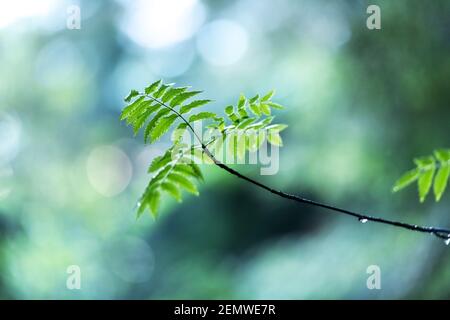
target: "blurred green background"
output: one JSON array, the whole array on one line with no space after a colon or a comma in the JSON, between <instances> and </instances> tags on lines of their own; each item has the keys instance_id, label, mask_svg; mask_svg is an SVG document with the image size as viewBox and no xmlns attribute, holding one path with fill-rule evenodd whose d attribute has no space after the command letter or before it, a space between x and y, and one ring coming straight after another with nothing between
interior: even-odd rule
<instances>
[{"instance_id":1,"label":"blurred green background","mask_svg":"<svg viewBox=\"0 0 450 320\"><path fill-rule=\"evenodd\" d=\"M166 197L161 216L155 223L148 214L136 222L134 206L149 178L145 171L151 160L169 145L167 140L154 145L146 145L118 120L124 97L131 88L141 89L158 78L204 90L217 111L235 101L241 91L248 95L277 88L277 101L289 107L278 113L278 120L291 125L283 134L285 145L280 152L280 171L274 176L260 176L257 165L236 168L274 187L353 210L419 224L450 226L448 192L437 205L431 198L419 205L415 188L393 195L390 188L398 176L412 166L412 157L429 154L437 147L449 147L450 1L418 1L235 0L231 1L171 0L104 1L0 0L0 298L7 299L120 299L192 299L203 298L282 299L309 299L450 298L450 248L437 238L340 216L321 209L285 201L212 167L206 167L206 181L200 187L201 197L186 196L181 205ZM369 30L366 26L368 4L380 5L382 30ZM81 290L66 289L67 266L78 265L81 269ZM367 290L367 266L380 266L382 290ZM81 7L81 30L70 30L65 26L70 4Z\"/></svg>"}]
</instances>

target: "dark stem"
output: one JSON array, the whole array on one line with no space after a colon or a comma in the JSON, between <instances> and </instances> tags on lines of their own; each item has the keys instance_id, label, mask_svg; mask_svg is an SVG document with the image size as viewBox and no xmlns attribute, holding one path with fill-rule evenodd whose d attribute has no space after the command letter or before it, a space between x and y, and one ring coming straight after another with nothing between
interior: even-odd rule
<instances>
[{"instance_id":1,"label":"dark stem","mask_svg":"<svg viewBox=\"0 0 450 320\"><path fill-rule=\"evenodd\" d=\"M360 221L365 222L370 221L393 226L413 231L432 234L439 238L446 240L450 240L450 229L435 227L423 226L397 221L382 218L363 214L323 203L315 201L274 189L251 178L246 176L231 168L215 158L214 156L196 133L190 124L180 113L161 101L150 96L148 97L166 107L179 116L182 121L186 123L186 124L196 137L205 153L217 166L235 176L285 199L289 199L301 203L303 203L337 212L355 217Z\"/></svg>"}]
</instances>

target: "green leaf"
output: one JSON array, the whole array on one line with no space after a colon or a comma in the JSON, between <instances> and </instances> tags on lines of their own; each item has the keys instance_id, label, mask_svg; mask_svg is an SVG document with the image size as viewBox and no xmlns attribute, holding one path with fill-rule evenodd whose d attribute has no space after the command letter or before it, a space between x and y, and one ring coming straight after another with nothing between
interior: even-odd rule
<instances>
[{"instance_id":1,"label":"green leaf","mask_svg":"<svg viewBox=\"0 0 450 320\"><path fill-rule=\"evenodd\" d=\"M418 187L420 202L424 202L426 198L426 197L430 190L432 185L435 168L434 160L432 160L432 163L428 164L427 167L430 166L430 168L425 171L421 171L418 182Z\"/></svg>"},{"instance_id":2,"label":"green leaf","mask_svg":"<svg viewBox=\"0 0 450 320\"><path fill-rule=\"evenodd\" d=\"M238 106L237 104L238 110L243 109L245 108L246 100L245 96L242 94L241 94L239 99L238 102Z\"/></svg>"},{"instance_id":3,"label":"green leaf","mask_svg":"<svg viewBox=\"0 0 450 320\"><path fill-rule=\"evenodd\" d=\"M161 99L162 101L162 102L166 103L177 96L182 93L188 89L188 87L181 87L177 88L171 88L168 90L166 92Z\"/></svg>"},{"instance_id":4,"label":"green leaf","mask_svg":"<svg viewBox=\"0 0 450 320\"><path fill-rule=\"evenodd\" d=\"M196 178L202 181L204 180L204 178L200 168L196 163L192 162L190 162L189 165L192 169L195 174Z\"/></svg>"},{"instance_id":5,"label":"green leaf","mask_svg":"<svg viewBox=\"0 0 450 320\"><path fill-rule=\"evenodd\" d=\"M175 97L170 103L171 108L172 107L175 107L181 104L186 100L202 92L203 91L192 91L190 92L184 92Z\"/></svg>"},{"instance_id":6,"label":"green leaf","mask_svg":"<svg viewBox=\"0 0 450 320\"><path fill-rule=\"evenodd\" d=\"M225 112L229 119L236 123L239 121L239 117L234 113L234 107L230 105L225 108Z\"/></svg>"},{"instance_id":7,"label":"green leaf","mask_svg":"<svg viewBox=\"0 0 450 320\"><path fill-rule=\"evenodd\" d=\"M230 105L226 107L225 110L226 115L230 116L230 115L234 113L234 107Z\"/></svg>"},{"instance_id":8,"label":"green leaf","mask_svg":"<svg viewBox=\"0 0 450 320\"><path fill-rule=\"evenodd\" d=\"M273 122L274 117L273 116L265 118L262 122L263 126L267 126L267 125L271 124L272 120Z\"/></svg>"},{"instance_id":9,"label":"green leaf","mask_svg":"<svg viewBox=\"0 0 450 320\"><path fill-rule=\"evenodd\" d=\"M423 157L414 159L414 163L421 169L427 170L428 169L432 167L430 166L434 166L435 162L434 158L431 156L426 156L428 157Z\"/></svg>"},{"instance_id":10,"label":"green leaf","mask_svg":"<svg viewBox=\"0 0 450 320\"><path fill-rule=\"evenodd\" d=\"M393 192L397 192L403 189L414 182L418 179L420 173L418 167L414 169L407 172L396 181L394 185L392 190Z\"/></svg>"},{"instance_id":11,"label":"green leaf","mask_svg":"<svg viewBox=\"0 0 450 320\"><path fill-rule=\"evenodd\" d=\"M183 175L178 173L171 173L167 176L170 181L175 183L182 187L189 192L193 194L198 195L199 194L197 189L195 185L187 178Z\"/></svg>"},{"instance_id":12,"label":"green leaf","mask_svg":"<svg viewBox=\"0 0 450 320\"><path fill-rule=\"evenodd\" d=\"M183 201L182 200L180 191L176 184L169 182L165 182L161 184L161 188L176 199L179 202Z\"/></svg>"},{"instance_id":13,"label":"green leaf","mask_svg":"<svg viewBox=\"0 0 450 320\"><path fill-rule=\"evenodd\" d=\"M172 170L173 166L171 165L166 165L162 170L158 171L156 175L152 178L150 182L150 186L152 186L156 185L161 181L165 179L167 174Z\"/></svg>"},{"instance_id":14,"label":"green leaf","mask_svg":"<svg viewBox=\"0 0 450 320\"><path fill-rule=\"evenodd\" d=\"M440 161L445 163L450 161L450 150L443 149L439 149L434 152L436 158Z\"/></svg>"},{"instance_id":15,"label":"green leaf","mask_svg":"<svg viewBox=\"0 0 450 320\"><path fill-rule=\"evenodd\" d=\"M230 153L240 159L244 157L246 150L257 150L265 140L267 131L276 132L269 137L270 143L278 145L283 144L279 132L285 129L286 125L277 124L269 126L274 118L270 116L271 108L280 108L281 106L270 101L273 95L273 90L263 97L256 95L248 99L241 93L236 108L228 105L224 110L231 122L211 112L200 112L189 117L190 122L206 119L212 119L207 127L216 130L220 138L208 142L208 148L221 147L227 134L231 136L235 143L228 143L233 147ZM138 211L139 216L148 206L155 219L159 210L161 194L166 193L174 197L177 201L181 201L181 188L198 195L198 191L194 179L202 180L203 176L200 167L191 160L190 154L201 159L203 163L214 163L198 145L190 147L180 140L189 125L183 122L179 124L172 134L173 145L161 156L154 158L148 169L149 173L154 173L141 199ZM185 114L196 108L211 102L211 100L198 100L185 102L202 91L196 91L188 92L188 87L176 87L172 84L164 84L160 79L147 86L143 92L151 99L146 100L144 95L124 108L121 114L121 119L132 125L136 134L149 119L144 131L144 141L156 141L165 134L177 119L177 114L170 113L170 107L162 108L162 104L169 105L173 108L180 105L180 114ZM126 98L127 102L131 102L133 98L142 95L134 89ZM252 134L248 135L249 129L260 129ZM256 122L263 114L268 115L263 120ZM256 116L249 117L250 111ZM236 132L243 133L236 136ZM186 158L190 161L182 161Z\"/></svg>"},{"instance_id":16,"label":"green leaf","mask_svg":"<svg viewBox=\"0 0 450 320\"><path fill-rule=\"evenodd\" d=\"M142 199L138 202L137 207L137 219L139 219L145 211L146 207L147 209L148 203L143 199Z\"/></svg>"},{"instance_id":17,"label":"green leaf","mask_svg":"<svg viewBox=\"0 0 450 320\"><path fill-rule=\"evenodd\" d=\"M440 200L447 186L447 184L450 174L450 166L448 165L441 165L441 166L437 173L434 181L434 185L433 189L436 201Z\"/></svg>"},{"instance_id":18,"label":"green leaf","mask_svg":"<svg viewBox=\"0 0 450 320\"><path fill-rule=\"evenodd\" d=\"M147 87L145 88L145 92L148 96L149 95L155 91L156 91L156 90L159 86L161 84L162 80L158 80L154 82Z\"/></svg>"},{"instance_id":19,"label":"green leaf","mask_svg":"<svg viewBox=\"0 0 450 320\"><path fill-rule=\"evenodd\" d=\"M289 126L285 124L272 124L274 125L270 125L265 128L268 130L270 130L276 132L280 132L284 130Z\"/></svg>"},{"instance_id":20,"label":"green leaf","mask_svg":"<svg viewBox=\"0 0 450 320\"><path fill-rule=\"evenodd\" d=\"M249 104L253 104L259 99L259 95L258 94L253 97L249 99Z\"/></svg>"},{"instance_id":21,"label":"green leaf","mask_svg":"<svg viewBox=\"0 0 450 320\"><path fill-rule=\"evenodd\" d=\"M127 119L127 123L130 124L131 124L137 120L143 113L146 110L151 106L152 102L153 101L147 100L141 100L139 99L135 101L140 101L140 103L132 110Z\"/></svg>"},{"instance_id":22,"label":"green leaf","mask_svg":"<svg viewBox=\"0 0 450 320\"><path fill-rule=\"evenodd\" d=\"M201 179L189 164L179 164L174 167L174 172L180 173L183 175L191 176L192 177L197 179Z\"/></svg>"},{"instance_id":23,"label":"green leaf","mask_svg":"<svg viewBox=\"0 0 450 320\"><path fill-rule=\"evenodd\" d=\"M246 110L244 109L239 109L238 112L240 117L243 118L248 118L248 114Z\"/></svg>"},{"instance_id":24,"label":"green leaf","mask_svg":"<svg viewBox=\"0 0 450 320\"><path fill-rule=\"evenodd\" d=\"M158 156L153 159L148 169L148 173L156 172L157 171L172 161L172 156L170 151L168 151L162 156Z\"/></svg>"},{"instance_id":25,"label":"green leaf","mask_svg":"<svg viewBox=\"0 0 450 320\"><path fill-rule=\"evenodd\" d=\"M193 147L191 150L191 154L194 158L198 159L201 163L209 164L213 164L214 163L210 157L201 149L195 148L197 147ZM191 159L194 160L196 159Z\"/></svg>"},{"instance_id":26,"label":"green leaf","mask_svg":"<svg viewBox=\"0 0 450 320\"><path fill-rule=\"evenodd\" d=\"M164 84L152 95L157 99L159 99L165 92L170 86L170 84Z\"/></svg>"},{"instance_id":27,"label":"green leaf","mask_svg":"<svg viewBox=\"0 0 450 320\"><path fill-rule=\"evenodd\" d=\"M263 114L264 114L268 116L270 116L271 112L271 110L267 103L260 103L259 108Z\"/></svg>"},{"instance_id":28,"label":"green leaf","mask_svg":"<svg viewBox=\"0 0 450 320\"><path fill-rule=\"evenodd\" d=\"M130 91L130 92L124 100L126 102L130 102L133 97L134 99L134 97L139 95L139 92L133 89L133 90Z\"/></svg>"},{"instance_id":29,"label":"green leaf","mask_svg":"<svg viewBox=\"0 0 450 320\"><path fill-rule=\"evenodd\" d=\"M278 146L282 146L283 144L282 139L279 133L271 130L271 131L268 132L267 138L269 142L273 145Z\"/></svg>"},{"instance_id":30,"label":"green leaf","mask_svg":"<svg viewBox=\"0 0 450 320\"><path fill-rule=\"evenodd\" d=\"M265 140L266 135L266 131L264 130L258 130L250 129L247 133L247 148L252 152L254 152L258 150L262 145Z\"/></svg>"},{"instance_id":31,"label":"green leaf","mask_svg":"<svg viewBox=\"0 0 450 320\"><path fill-rule=\"evenodd\" d=\"M271 102L267 102L267 105L272 108L276 109L280 109L280 110L284 109L284 106L281 105L277 103Z\"/></svg>"},{"instance_id":32,"label":"green leaf","mask_svg":"<svg viewBox=\"0 0 450 320\"><path fill-rule=\"evenodd\" d=\"M256 118L248 118L242 121L238 124L237 129L244 129L246 128L256 120Z\"/></svg>"},{"instance_id":33,"label":"green leaf","mask_svg":"<svg viewBox=\"0 0 450 320\"><path fill-rule=\"evenodd\" d=\"M276 91L273 90L269 91L266 95L261 98L261 101L268 101L272 98L275 93L275 92Z\"/></svg>"},{"instance_id":34,"label":"green leaf","mask_svg":"<svg viewBox=\"0 0 450 320\"><path fill-rule=\"evenodd\" d=\"M150 196L149 201L149 206L151 210L152 214L152 216L156 219L158 215L158 211L160 203L160 194L158 191L154 191Z\"/></svg>"},{"instance_id":35,"label":"green leaf","mask_svg":"<svg viewBox=\"0 0 450 320\"><path fill-rule=\"evenodd\" d=\"M137 107L141 110L136 112L136 113L141 115L135 116L134 114L129 118L132 122L134 133L135 137L140 129L141 129L145 122L151 114L159 109L160 105L161 104L152 105L154 106L146 107L152 102L148 101L143 101L139 107ZM142 113L142 110L146 110L144 111Z\"/></svg>"},{"instance_id":36,"label":"green leaf","mask_svg":"<svg viewBox=\"0 0 450 320\"><path fill-rule=\"evenodd\" d=\"M172 141L177 142L181 139L186 131L187 127L187 124L183 122L181 122L173 132L171 138Z\"/></svg>"},{"instance_id":37,"label":"green leaf","mask_svg":"<svg viewBox=\"0 0 450 320\"><path fill-rule=\"evenodd\" d=\"M170 127L177 118L178 117L175 113L160 119L155 126L154 130L152 130L151 135L152 142L154 142L158 140L163 134L167 132Z\"/></svg>"},{"instance_id":38,"label":"green leaf","mask_svg":"<svg viewBox=\"0 0 450 320\"><path fill-rule=\"evenodd\" d=\"M217 117L215 116L217 115L211 112L200 112L200 113L190 116L189 121L190 122L194 122L200 120L211 118Z\"/></svg>"},{"instance_id":39,"label":"green leaf","mask_svg":"<svg viewBox=\"0 0 450 320\"><path fill-rule=\"evenodd\" d=\"M132 103L123 109L122 114L121 112L120 120L124 120L128 118L135 110L139 104L146 98L142 96L136 100Z\"/></svg>"},{"instance_id":40,"label":"green leaf","mask_svg":"<svg viewBox=\"0 0 450 320\"><path fill-rule=\"evenodd\" d=\"M170 112L170 110L166 108L159 110L157 114L153 117L149 123L148 123L144 133L144 141L146 144L149 140L149 138L159 119L164 116Z\"/></svg>"},{"instance_id":41,"label":"green leaf","mask_svg":"<svg viewBox=\"0 0 450 320\"><path fill-rule=\"evenodd\" d=\"M180 113L182 114L187 113L194 108L199 107L208 103L212 101L210 100L204 99L206 100L197 100L193 101L190 103L181 107L180 109Z\"/></svg>"},{"instance_id":42,"label":"green leaf","mask_svg":"<svg viewBox=\"0 0 450 320\"><path fill-rule=\"evenodd\" d=\"M257 104L251 103L249 107L253 114L254 114L259 117L262 114L260 109L259 108Z\"/></svg>"}]
</instances>

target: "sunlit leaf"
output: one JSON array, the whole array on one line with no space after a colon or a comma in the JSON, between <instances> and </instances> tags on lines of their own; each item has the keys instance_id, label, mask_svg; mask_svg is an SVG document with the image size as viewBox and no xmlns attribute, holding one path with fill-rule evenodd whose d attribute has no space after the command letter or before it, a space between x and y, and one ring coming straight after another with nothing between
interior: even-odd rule
<instances>
[{"instance_id":1,"label":"sunlit leaf","mask_svg":"<svg viewBox=\"0 0 450 320\"><path fill-rule=\"evenodd\" d=\"M238 102L238 106L237 104L238 110L243 109L245 108L246 100L245 96L242 94L241 94L239 99Z\"/></svg>"},{"instance_id":2,"label":"sunlit leaf","mask_svg":"<svg viewBox=\"0 0 450 320\"><path fill-rule=\"evenodd\" d=\"M275 92L276 91L273 90L269 91L266 95L261 98L261 101L268 101L272 98L275 93Z\"/></svg>"},{"instance_id":3,"label":"sunlit leaf","mask_svg":"<svg viewBox=\"0 0 450 320\"><path fill-rule=\"evenodd\" d=\"M271 112L270 108L267 103L260 103L259 108L263 114L267 115L268 117L271 113Z\"/></svg>"},{"instance_id":4,"label":"sunlit leaf","mask_svg":"<svg viewBox=\"0 0 450 320\"><path fill-rule=\"evenodd\" d=\"M262 113L260 109L257 104L251 103L249 106L249 107L253 114L254 114L259 117Z\"/></svg>"},{"instance_id":5,"label":"sunlit leaf","mask_svg":"<svg viewBox=\"0 0 450 320\"><path fill-rule=\"evenodd\" d=\"M158 99L159 98L163 95L170 86L171 85L162 84L164 85L161 85L157 91L153 94L154 97Z\"/></svg>"},{"instance_id":6,"label":"sunlit leaf","mask_svg":"<svg viewBox=\"0 0 450 320\"><path fill-rule=\"evenodd\" d=\"M139 95L139 92L135 90L131 90L130 92L124 100L126 102L130 102L132 98L133 98Z\"/></svg>"},{"instance_id":7,"label":"sunlit leaf","mask_svg":"<svg viewBox=\"0 0 450 320\"><path fill-rule=\"evenodd\" d=\"M154 129L159 119L169 113L170 111L171 110L165 108L160 110L159 110L157 114L151 119L147 125L147 126L144 133L144 141L146 144L149 140L151 133Z\"/></svg>"},{"instance_id":8,"label":"sunlit leaf","mask_svg":"<svg viewBox=\"0 0 450 320\"><path fill-rule=\"evenodd\" d=\"M166 193L174 197L177 201L181 201L181 188L198 196L198 191L193 179L203 180L203 175L200 168L192 158L199 159L201 163L210 164L214 163L209 154L221 151L226 137L230 137L233 142L229 143L231 155L244 160L246 149L256 150L262 146L267 130L279 132L285 129L286 125L273 125L269 126L273 119L270 115L271 99L274 92L270 92L260 99L258 94L247 100L241 93L236 108L227 105L225 112L231 122L211 112L200 112L189 117L188 121L192 122L209 119L207 128L214 130L220 134L212 137L212 141L201 141L191 146L181 139L186 131L192 129L183 115L198 107L205 105L212 100L196 100L183 104L188 100L202 91L194 91L188 92L188 87L176 87L172 84L165 84L160 80L154 82L144 89L145 95L133 89L125 99L129 104L122 110L121 119L133 126L135 135L144 127L144 141L158 141L173 125L178 118L180 122L172 134L172 146L161 156L154 158L147 171L153 174L140 200L138 207L138 217L148 208L156 219L159 208L162 194ZM281 145L281 138L278 133L270 138L272 144ZM247 105L256 117L248 117ZM268 116L260 121L256 122L263 114ZM255 131L248 137L248 130ZM176 106L180 106L179 112L175 111Z\"/></svg>"},{"instance_id":9,"label":"sunlit leaf","mask_svg":"<svg viewBox=\"0 0 450 320\"><path fill-rule=\"evenodd\" d=\"M171 173L168 175L168 179L182 187L187 191L195 195L199 195L197 188L194 183L193 183L187 178L183 175L178 173Z\"/></svg>"},{"instance_id":10,"label":"sunlit leaf","mask_svg":"<svg viewBox=\"0 0 450 320\"><path fill-rule=\"evenodd\" d=\"M272 108L277 109L284 109L284 106L281 105L277 103L271 102L267 102L267 105Z\"/></svg>"},{"instance_id":11,"label":"sunlit leaf","mask_svg":"<svg viewBox=\"0 0 450 320\"><path fill-rule=\"evenodd\" d=\"M230 105L225 108L225 112L228 116L232 114L233 114L234 110L234 107Z\"/></svg>"},{"instance_id":12,"label":"sunlit leaf","mask_svg":"<svg viewBox=\"0 0 450 320\"><path fill-rule=\"evenodd\" d=\"M182 198L181 197L181 193L179 189L176 184L169 182L164 182L161 184L161 188L176 199L179 202L181 202Z\"/></svg>"},{"instance_id":13,"label":"sunlit leaf","mask_svg":"<svg viewBox=\"0 0 450 320\"><path fill-rule=\"evenodd\" d=\"M269 131L267 135L267 138L270 144L277 146L282 146L283 142L282 143L282 139L279 133L275 131Z\"/></svg>"},{"instance_id":14,"label":"sunlit leaf","mask_svg":"<svg viewBox=\"0 0 450 320\"><path fill-rule=\"evenodd\" d=\"M256 120L256 118L248 118L244 120L238 124L237 129L244 129L246 128Z\"/></svg>"},{"instance_id":15,"label":"sunlit leaf","mask_svg":"<svg viewBox=\"0 0 450 320\"><path fill-rule=\"evenodd\" d=\"M145 92L148 96L149 95L154 92L158 88L162 81L161 80L157 80L159 81L156 81L151 84L147 87L145 88Z\"/></svg>"},{"instance_id":16,"label":"sunlit leaf","mask_svg":"<svg viewBox=\"0 0 450 320\"><path fill-rule=\"evenodd\" d=\"M157 191L153 191L149 199L149 206L151 210L152 214L152 216L156 219L158 215L158 211L160 203L160 193Z\"/></svg>"},{"instance_id":17,"label":"sunlit leaf","mask_svg":"<svg viewBox=\"0 0 450 320\"><path fill-rule=\"evenodd\" d=\"M178 126L173 132L171 138L172 141L176 142L180 140L183 136L187 129L187 124L183 122L178 125Z\"/></svg>"},{"instance_id":18,"label":"sunlit leaf","mask_svg":"<svg viewBox=\"0 0 450 320\"><path fill-rule=\"evenodd\" d=\"M180 109L180 113L182 114L187 113L194 108L196 108L211 102L211 100L210 100L204 99L206 100L197 100L193 101L190 103L181 107Z\"/></svg>"},{"instance_id":19,"label":"sunlit leaf","mask_svg":"<svg viewBox=\"0 0 450 320\"><path fill-rule=\"evenodd\" d=\"M252 104L256 102L259 98L259 95L258 94L253 97L249 99L249 103Z\"/></svg>"},{"instance_id":20,"label":"sunlit leaf","mask_svg":"<svg viewBox=\"0 0 450 320\"><path fill-rule=\"evenodd\" d=\"M419 175L419 169L417 168L407 172L396 181L393 188L393 192L397 192L401 190L414 182L418 179Z\"/></svg>"},{"instance_id":21,"label":"sunlit leaf","mask_svg":"<svg viewBox=\"0 0 450 320\"><path fill-rule=\"evenodd\" d=\"M208 119L211 118L213 118L217 115L211 112L200 112L200 113L190 116L189 121L190 122L194 122L200 120Z\"/></svg>"},{"instance_id":22,"label":"sunlit leaf","mask_svg":"<svg viewBox=\"0 0 450 320\"><path fill-rule=\"evenodd\" d=\"M447 186L447 183L449 179L450 173L450 165L442 165L438 171L435 177L433 189L436 201L440 200Z\"/></svg>"},{"instance_id":23,"label":"sunlit leaf","mask_svg":"<svg viewBox=\"0 0 450 320\"><path fill-rule=\"evenodd\" d=\"M172 124L177 118L177 114L172 114L170 115L160 119L155 126L151 133L151 138L152 142L154 142L158 140L164 133L166 133Z\"/></svg>"},{"instance_id":24,"label":"sunlit leaf","mask_svg":"<svg viewBox=\"0 0 450 320\"><path fill-rule=\"evenodd\" d=\"M244 109L240 109L239 108L238 113L241 119L242 118L247 118L248 116L248 114L246 110Z\"/></svg>"},{"instance_id":25,"label":"sunlit leaf","mask_svg":"<svg viewBox=\"0 0 450 320\"><path fill-rule=\"evenodd\" d=\"M426 165L422 167L427 169L427 170L423 172L422 170L418 179L418 187L420 202L424 202L430 190L432 185L435 168L434 159L430 158L432 160L422 163L426 163ZM419 164L419 168L420 170L420 166ZM419 161L416 162L419 163Z\"/></svg>"},{"instance_id":26,"label":"sunlit leaf","mask_svg":"<svg viewBox=\"0 0 450 320\"><path fill-rule=\"evenodd\" d=\"M276 132L280 132L284 130L289 126L285 124L272 124L274 125L270 125L266 127L266 129L272 131Z\"/></svg>"},{"instance_id":27,"label":"sunlit leaf","mask_svg":"<svg viewBox=\"0 0 450 320\"><path fill-rule=\"evenodd\" d=\"M139 104L146 98L142 96L136 100L132 103L123 109L122 114L121 112L120 120L124 120L128 118Z\"/></svg>"},{"instance_id":28,"label":"sunlit leaf","mask_svg":"<svg viewBox=\"0 0 450 320\"><path fill-rule=\"evenodd\" d=\"M195 174L196 178L202 181L204 180L204 178L200 168L196 163L191 162L190 164L189 162L189 165L192 169Z\"/></svg>"},{"instance_id":29,"label":"sunlit leaf","mask_svg":"<svg viewBox=\"0 0 450 320\"><path fill-rule=\"evenodd\" d=\"M181 104L188 99L202 92L200 91L192 91L188 92L184 92L175 97L170 103L171 108L172 107L175 107Z\"/></svg>"},{"instance_id":30,"label":"sunlit leaf","mask_svg":"<svg viewBox=\"0 0 450 320\"><path fill-rule=\"evenodd\" d=\"M156 172L157 171L172 161L172 157L170 152L168 151L162 156L158 156L153 159L148 169L148 173Z\"/></svg>"},{"instance_id":31,"label":"sunlit leaf","mask_svg":"<svg viewBox=\"0 0 450 320\"><path fill-rule=\"evenodd\" d=\"M161 98L162 102L166 103L170 101L170 100L174 98L188 89L188 87L180 87L176 88L169 88Z\"/></svg>"}]
</instances>

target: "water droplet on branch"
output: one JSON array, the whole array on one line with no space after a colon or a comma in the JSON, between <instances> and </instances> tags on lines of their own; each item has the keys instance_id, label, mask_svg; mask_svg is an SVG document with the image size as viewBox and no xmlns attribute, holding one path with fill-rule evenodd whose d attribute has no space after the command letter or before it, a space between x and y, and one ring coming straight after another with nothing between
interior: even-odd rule
<instances>
[{"instance_id":1,"label":"water droplet on branch","mask_svg":"<svg viewBox=\"0 0 450 320\"><path fill-rule=\"evenodd\" d=\"M137 208L137 209L141 207L141 202L137 202L135 207Z\"/></svg>"},{"instance_id":2,"label":"water droplet on branch","mask_svg":"<svg viewBox=\"0 0 450 320\"><path fill-rule=\"evenodd\" d=\"M449 245L450 243L450 238L448 238L444 241L446 245Z\"/></svg>"},{"instance_id":3,"label":"water droplet on branch","mask_svg":"<svg viewBox=\"0 0 450 320\"><path fill-rule=\"evenodd\" d=\"M368 221L368 219L364 218L359 218L359 221L364 224L365 223L369 222Z\"/></svg>"}]
</instances>

